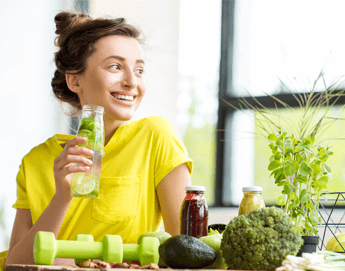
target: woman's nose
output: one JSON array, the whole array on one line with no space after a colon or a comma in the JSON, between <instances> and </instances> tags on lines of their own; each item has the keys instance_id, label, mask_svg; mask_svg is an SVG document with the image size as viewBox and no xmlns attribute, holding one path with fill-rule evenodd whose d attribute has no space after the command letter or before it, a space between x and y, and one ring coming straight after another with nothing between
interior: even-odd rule
<instances>
[{"instance_id":1,"label":"woman's nose","mask_svg":"<svg viewBox=\"0 0 345 271\"><path fill-rule=\"evenodd\" d=\"M128 70L124 72L123 77L122 83L123 87L132 89L136 87L137 85L137 79L133 71Z\"/></svg>"}]
</instances>

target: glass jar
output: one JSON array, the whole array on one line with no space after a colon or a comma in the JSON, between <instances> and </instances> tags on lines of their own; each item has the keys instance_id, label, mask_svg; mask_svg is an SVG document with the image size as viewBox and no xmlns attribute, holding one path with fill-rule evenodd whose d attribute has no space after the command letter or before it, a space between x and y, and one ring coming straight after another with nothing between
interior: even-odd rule
<instances>
[{"instance_id":1,"label":"glass jar","mask_svg":"<svg viewBox=\"0 0 345 271\"><path fill-rule=\"evenodd\" d=\"M79 125L78 132L78 136L84 137L88 138L86 142L77 146L89 148L94 152L93 156L87 158L93 162L88 171L75 173L73 176L70 190L73 197L94 199L98 197L100 179L101 177L102 154L104 147L104 126L103 119L104 107L93 105L84 105L82 111L82 116Z\"/></svg>"},{"instance_id":2,"label":"glass jar","mask_svg":"<svg viewBox=\"0 0 345 271\"><path fill-rule=\"evenodd\" d=\"M180 218L180 234L192 236L198 238L203 236L207 236L208 226L208 206L206 200L204 196L205 188L204 186L186 186L186 195L181 207Z\"/></svg>"},{"instance_id":3,"label":"glass jar","mask_svg":"<svg viewBox=\"0 0 345 271\"><path fill-rule=\"evenodd\" d=\"M262 208L265 207L265 204L261 194L263 190L262 187L257 186L254 186L250 187L243 187L242 191L244 195L241 202L239 209L238 215L243 215L247 214L254 209L258 208Z\"/></svg>"}]
</instances>

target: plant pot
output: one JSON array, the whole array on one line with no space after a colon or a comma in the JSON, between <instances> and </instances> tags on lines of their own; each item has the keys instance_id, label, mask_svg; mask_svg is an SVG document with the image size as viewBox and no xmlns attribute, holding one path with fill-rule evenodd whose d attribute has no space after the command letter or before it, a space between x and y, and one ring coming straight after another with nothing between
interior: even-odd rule
<instances>
[{"instance_id":1,"label":"plant pot","mask_svg":"<svg viewBox=\"0 0 345 271\"><path fill-rule=\"evenodd\" d=\"M319 242L319 237L317 236L301 236L304 242L304 243L301 247L298 253L297 252L297 256L301 256L303 252L308 253L316 252L317 246Z\"/></svg>"}]
</instances>

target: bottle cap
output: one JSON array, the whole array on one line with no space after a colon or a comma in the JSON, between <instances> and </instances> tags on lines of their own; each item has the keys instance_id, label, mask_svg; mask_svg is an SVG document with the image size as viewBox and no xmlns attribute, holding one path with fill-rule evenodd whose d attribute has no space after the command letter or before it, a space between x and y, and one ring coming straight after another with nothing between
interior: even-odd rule
<instances>
[{"instance_id":1,"label":"bottle cap","mask_svg":"<svg viewBox=\"0 0 345 271\"><path fill-rule=\"evenodd\" d=\"M205 191L205 186L187 186L185 187L186 191Z\"/></svg>"},{"instance_id":2,"label":"bottle cap","mask_svg":"<svg viewBox=\"0 0 345 271\"><path fill-rule=\"evenodd\" d=\"M263 191L263 188L259 186L252 186L250 187L243 187L242 190L244 192L254 191L261 192Z\"/></svg>"}]
</instances>

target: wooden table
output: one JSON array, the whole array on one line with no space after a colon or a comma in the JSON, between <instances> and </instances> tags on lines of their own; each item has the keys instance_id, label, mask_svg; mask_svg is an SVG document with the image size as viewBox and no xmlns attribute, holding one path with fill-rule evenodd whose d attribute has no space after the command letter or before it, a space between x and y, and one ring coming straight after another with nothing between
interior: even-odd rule
<instances>
[{"instance_id":1,"label":"wooden table","mask_svg":"<svg viewBox=\"0 0 345 271\"><path fill-rule=\"evenodd\" d=\"M15 264L11 265L7 265L5 271L100 271L104 269L89 268L73 267L67 266L63 266L41 265L24 265ZM199 270L202 271L215 270L220 271L220 269L168 269L162 268L159 270L174 271L191 270L195 271ZM117 271L121 271L136 270L134 269L121 269L118 268L114 269L110 269L108 270ZM148 271L152 271L149 269L137 269L139 270ZM226 271L245 271L243 270L229 270L229 269Z\"/></svg>"}]
</instances>

